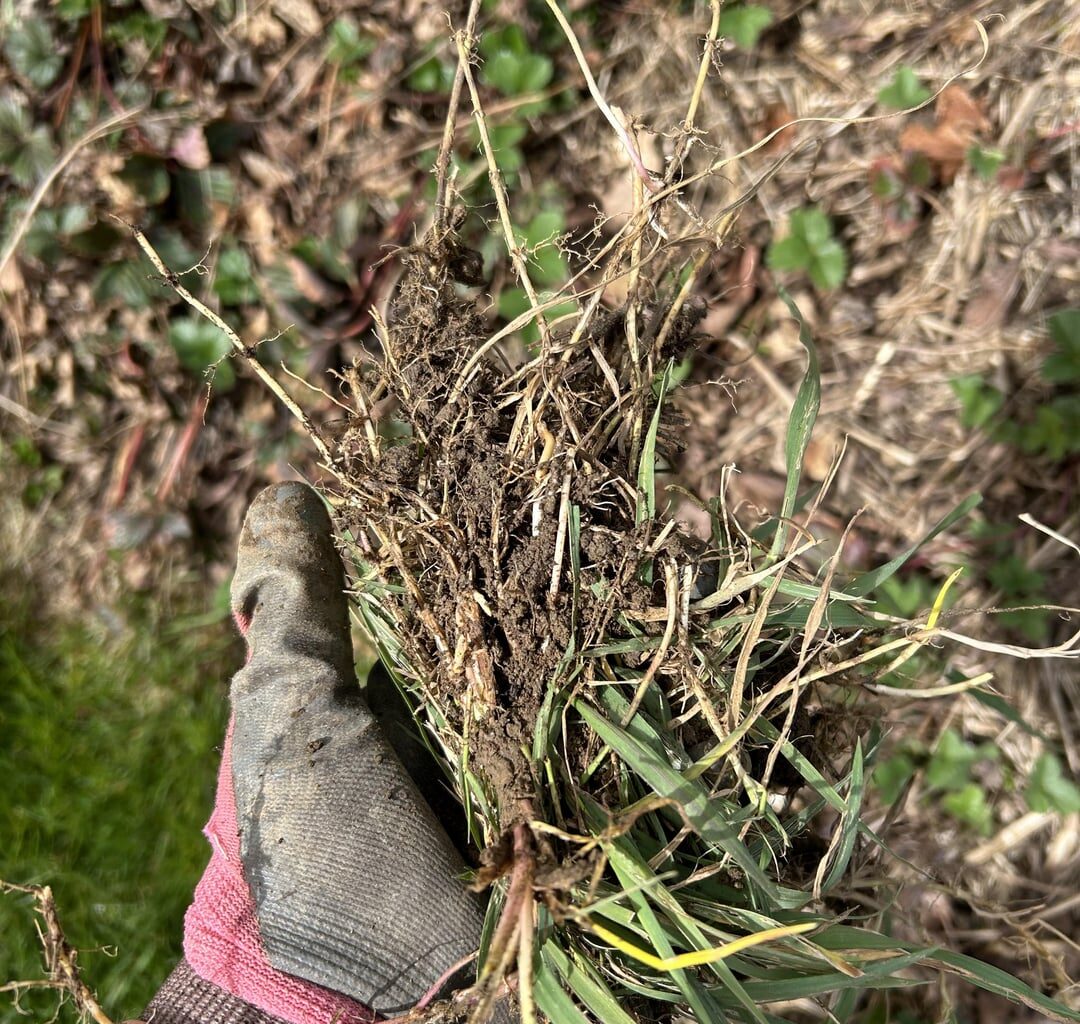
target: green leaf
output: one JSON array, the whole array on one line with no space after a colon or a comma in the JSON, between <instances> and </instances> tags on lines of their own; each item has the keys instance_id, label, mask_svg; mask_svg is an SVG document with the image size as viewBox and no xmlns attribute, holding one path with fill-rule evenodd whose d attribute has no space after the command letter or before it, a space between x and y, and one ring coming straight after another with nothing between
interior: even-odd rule
<instances>
[{"instance_id":1,"label":"green leaf","mask_svg":"<svg viewBox=\"0 0 1080 1024\"><path fill-rule=\"evenodd\" d=\"M1004 161L1004 154L998 150L984 148L974 143L967 152L967 158L968 162L982 180L989 182L994 180L998 170Z\"/></svg>"},{"instance_id":2,"label":"green leaf","mask_svg":"<svg viewBox=\"0 0 1080 1024\"><path fill-rule=\"evenodd\" d=\"M808 271L811 280L819 290L826 291L838 288L845 280L847 272L847 252L838 240L830 239L814 250Z\"/></svg>"},{"instance_id":3,"label":"green leaf","mask_svg":"<svg viewBox=\"0 0 1080 1024\"><path fill-rule=\"evenodd\" d=\"M839 825L841 836L835 859L823 884L823 892L828 892L840 881L851 859L859 830L864 789L864 766L861 739L857 739L852 762L846 808L842 815Z\"/></svg>"},{"instance_id":4,"label":"green leaf","mask_svg":"<svg viewBox=\"0 0 1080 1024\"><path fill-rule=\"evenodd\" d=\"M792 211L789 220L789 232L786 238L772 242L767 253L767 263L773 270L786 271L800 270L807 273L816 287L824 291L837 288L843 283L847 272L847 253L841 242L833 237L833 224L824 212L815 206Z\"/></svg>"},{"instance_id":5,"label":"green leaf","mask_svg":"<svg viewBox=\"0 0 1080 1024\"><path fill-rule=\"evenodd\" d=\"M228 390L234 382L234 375L230 362L224 360L231 350L231 343L223 332L203 318L195 316L186 316L172 320L169 326L169 340L182 365L191 372L203 374L211 367L218 363L214 386L221 390Z\"/></svg>"},{"instance_id":6,"label":"green leaf","mask_svg":"<svg viewBox=\"0 0 1080 1024\"><path fill-rule=\"evenodd\" d=\"M1060 761L1056 755L1051 752L1044 752L1037 760L1030 773L1025 795L1029 808L1034 811L1055 811L1062 814L1080 813L1080 786L1065 775Z\"/></svg>"},{"instance_id":7,"label":"green leaf","mask_svg":"<svg viewBox=\"0 0 1080 1024\"><path fill-rule=\"evenodd\" d=\"M170 26L168 21L144 11L138 11L109 22L105 30L106 39L121 46L134 41L140 42L150 54L157 54L163 45ZM145 60L144 56L140 55L140 60Z\"/></svg>"},{"instance_id":8,"label":"green leaf","mask_svg":"<svg viewBox=\"0 0 1080 1024\"><path fill-rule=\"evenodd\" d=\"M213 289L224 305L236 306L257 301L259 294L254 280L250 258L244 250L234 247L225 249L221 252L217 265Z\"/></svg>"},{"instance_id":9,"label":"green leaf","mask_svg":"<svg viewBox=\"0 0 1080 1024\"><path fill-rule=\"evenodd\" d=\"M193 226L201 230L211 226L215 206L230 206L234 197L235 188L233 179L224 167L210 167L200 170L181 168L176 172L175 180L180 208L183 215Z\"/></svg>"},{"instance_id":10,"label":"green leaf","mask_svg":"<svg viewBox=\"0 0 1080 1024\"><path fill-rule=\"evenodd\" d=\"M164 162L151 156L137 154L129 158L117 176L127 184L150 206L157 205L165 201L170 191L170 178Z\"/></svg>"},{"instance_id":11,"label":"green leaf","mask_svg":"<svg viewBox=\"0 0 1080 1024\"><path fill-rule=\"evenodd\" d=\"M700 786L688 781L672 768L667 757L643 743L579 698L574 703L585 722L656 794L675 800L702 837L731 855L733 861L758 888L769 896L774 905L780 905L779 895L773 883L764 873L739 838L737 832L722 816L719 802L710 799L708 792Z\"/></svg>"},{"instance_id":12,"label":"green leaf","mask_svg":"<svg viewBox=\"0 0 1080 1024\"><path fill-rule=\"evenodd\" d=\"M720 17L719 30L722 36L732 39L739 48L749 50L755 46L761 34L773 21L773 16L769 9L755 4L738 4L723 9Z\"/></svg>"},{"instance_id":13,"label":"green leaf","mask_svg":"<svg viewBox=\"0 0 1080 1024\"><path fill-rule=\"evenodd\" d=\"M479 50L484 59L489 59L502 52L507 52L516 56L525 56L529 54L530 50L529 44L521 27L516 24L510 24L499 30L485 33L482 37L479 44Z\"/></svg>"},{"instance_id":14,"label":"green leaf","mask_svg":"<svg viewBox=\"0 0 1080 1024\"><path fill-rule=\"evenodd\" d=\"M549 958L542 955L535 969L534 984L534 993L538 1007L553 1024L592 1024L589 1020L574 1003L570 996L565 990L556 974L549 965Z\"/></svg>"},{"instance_id":15,"label":"green leaf","mask_svg":"<svg viewBox=\"0 0 1080 1024\"><path fill-rule=\"evenodd\" d=\"M97 0L58 0L52 8L60 19L78 21L90 14Z\"/></svg>"},{"instance_id":16,"label":"green leaf","mask_svg":"<svg viewBox=\"0 0 1080 1024\"><path fill-rule=\"evenodd\" d=\"M1047 321L1050 337L1057 350L1048 356L1042 364L1042 375L1048 381L1061 384L1080 383L1080 309L1072 309L1059 312L1049 317Z\"/></svg>"},{"instance_id":17,"label":"green leaf","mask_svg":"<svg viewBox=\"0 0 1080 1024\"><path fill-rule=\"evenodd\" d=\"M1048 641L1050 629L1049 613L1044 610L1033 608L1018 608L1014 610L1005 611L998 615L998 621L1004 626L1021 634L1034 645L1042 646Z\"/></svg>"},{"instance_id":18,"label":"green leaf","mask_svg":"<svg viewBox=\"0 0 1080 1024\"><path fill-rule=\"evenodd\" d=\"M965 741L955 729L947 728L942 734L926 768L926 781L929 788L950 791L960 790L968 784L972 767L980 761L996 759L997 751L992 745L986 744L977 747Z\"/></svg>"},{"instance_id":19,"label":"green leaf","mask_svg":"<svg viewBox=\"0 0 1080 1024\"><path fill-rule=\"evenodd\" d=\"M335 20L330 29L326 53L326 60L341 67L359 63L372 53L376 45L375 39L361 33L354 20L349 15L342 15Z\"/></svg>"},{"instance_id":20,"label":"green leaf","mask_svg":"<svg viewBox=\"0 0 1080 1024\"><path fill-rule=\"evenodd\" d=\"M481 40L479 49L484 58L483 73L484 81L506 96L516 96L538 91L547 86L553 77L554 67L552 60L545 55L533 52L520 26L513 24L495 32L487 33Z\"/></svg>"},{"instance_id":21,"label":"green leaf","mask_svg":"<svg viewBox=\"0 0 1080 1024\"><path fill-rule=\"evenodd\" d=\"M981 429L989 423L1001 408L1004 403L1004 397L997 389L986 383L980 375L974 374L953 378L949 384L961 403L960 421L963 426L969 429Z\"/></svg>"},{"instance_id":22,"label":"green leaf","mask_svg":"<svg viewBox=\"0 0 1080 1024\"><path fill-rule=\"evenodd\" d=\"M786 271L805 270L810 264L812 260L812 255L804 240L794 235L790 235L785 238L772 243L768 250L767 261L770 268L775 270Z\"/></svg>"},{"instance_id":23,"label":"green leaf","mask_svg":"<svg viewBox=\"0 0 1080 1024\"><path fill-rule=\"evenodd\" d=\"M989 835L993 826L993 813L980 786L973 782L943 796L941 802L943 809L952 816L969 825L982 835Z\"/></svg>"},{"instance_id":24,"label":"green leaf","mask_svg":"<svg viewBox=\"0 0 1080 1024\"><path fill-rule=\"evenodd\" d=\"M987 576L991 583L1009 597L1033 598L1041 592L1045 582L1045 575L1029 568L1023 558L1015 554L1010 554L1001 558L988 568Z\"/></svg>"},{"instance_id":25,"label":"green leaf","mask_svg":"<svg viewBox=\"0 0 1080 1024\"><path fill-rule=\"evenodd\" d=\"M934 597L930 581L927 577L915 574L903 579L896 577L886 581L874 596L880 611L904 618L912 618L919 612L930 607Z\"/></svg>"},{"instance_id":26,"label":"green leaf","mask_svg":"<svg viewBox=\"0 0 1080 1024\"><path fill-rule=\"evenodd\" d=\"M907 65L900 65L896 70L890 84L879 91L878 96L879 103L894 109L906 109L918 106L930 98L930 93L922 84L913 69Z\"/></svg>"},{"instance_id":27,"label":"green leaf","mask_svg":"<svg viewBox=\"0 0 1080 1024\"><path fill-rule=\"evenodd\" d=\"M656 401L656 406L643 442L638 462L637 481L639 494L636 512L636 521L640 523L654 518L656 511L655 476L656 441L663 407L670 379L671 365L669 361L662 377Z\"/></svg>"},{"instance_id":28,"label":"green leaf","mask_svg":"<svg viewBox=\"0 0 1080 1024\"><path fill-rule=\"evenodd\" d=\"M792 211L789 221L790 229L792 234L803 239L810 251L814 251L817 247L830 240L833 236L833 228L830 219L819 207L812 206Z\"/></svg>"},{"instance_id":29,"label":"green leaf","mask_svg":"<svg viewBox=\"0 0 1080 1024\"><path fill-rule=\"evenodd\" d=\"M879 763L873 771L872 780L884 803L891 805L898 799L905 786L914 773L916 767L914 762L908 754L901 752Z\"/></svg>"},{"instance_id":30,"label":"green leaf","mask_svg":"<svg viewBox=\"0 0 1080 1024\"><path fill-rule=\"evenodd\" d=\"M44 176L54 161L56 155L49 129L45 124L32 125L30 117L23 104L11 96L0 97L0 169L7 172L16 185L22 188L31 188Z\"/></svg>"},{"instance_id":31,"label":"green leaf","mask_svg":"<svg viewBox=\"0 0 1080 1024\"><path fill-rule=\"evenodd\" d=\"M944 517L919 541L884 565L857 577L845 587L847 593L854 596L865 596L879 587L897 571L923 546L972 510L981 503L981 495L972 495Z\"/></svg>"},{"instance_id":32,"label":"green leaf","mask_svg":"<svg viewBox=\"0 0 1080 1024\"><path fill-rule=\"evenodd\" d=\"M38 89L45 89L53 84L63 67L63 58L52 32L51 25L45 17L39 16L18 23L10 30L4 46L4 51L15 71Z\"/></svg>"},{"instance_id":33,"label":"green leaf","mask_svg":"<svg viewBox=\"0 0 1080 1024\"><path fill-rule=\"evenodd\" d=\"M122 260L105 266L94 279L93 292L95 299L100 303L117 302L126 307L135 310L148 308L153 297L152 284L138 264L128 260Z\"/></svg>"}]
</instances>

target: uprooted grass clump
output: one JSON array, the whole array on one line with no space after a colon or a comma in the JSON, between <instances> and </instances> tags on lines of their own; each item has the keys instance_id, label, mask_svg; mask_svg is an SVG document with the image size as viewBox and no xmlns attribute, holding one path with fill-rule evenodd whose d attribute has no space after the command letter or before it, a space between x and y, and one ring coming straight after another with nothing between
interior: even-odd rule
<instances>
[{"instance_id":1,"label":"uprooted grass clump","mask_svg":"<svg viewBox=\"0 0 1080 1024\"><path fill-rule=\"evenodd\" d=\"M528 253L515 232L471 66L476 3L465 31L456 35L459 65L440 159L435 224L423 242L400 254L405 271L384 323L376 314L381 356L359 360L344 376L357 413L329 462L339 480L338 505L355 562L357 609L463 803L470 837L479 853L474 885L492 892L475 985L446 1004L415 1011L412 1018L488 1020L496 1002L512 993L525 1021L582 1022L766 1020L790 1011L848 1019L876 991L907 988L943 970L1063 1020L1080 1016L985 963L883 933L890 902L877 838L862 817L863 786L880 738L863 703L864 686L908 663L941 630L942 591L927 622L914 629L868 609L865 602L916 550L853 578L840 570L843 546L808 569L814 514L830 482L800 496L801 468L821 398L817 359L809 332L789 300L809 362L786 429L786 487L778 514L753 530L744 528L720 494L696 499L711 524L707 541L690 535L658 493L657 479L678 445L679 425L668 408L675 362L693 346L701 312L691 299L695 278L727 237L742 199L708 217L679 199L679 185L695 172L694 119L710 47L663 180L644 169L632 133L605 107L630 162L635 209L555 295L539 294L530 281ZM480 311L478 263L459 239L447 176L457 101L467 85L504 243L530 309L493 334ZM973 499L934 526L928 540L971 509ZM950 683L949 692L978 687L986 675ZM531 324L540 340L526 347L517 332ZM724 166L707 154L698 179Z\"/></svg>"},{"instance_id":2,"label":"uprooted grass clump","mask_svg":"<svg viewBox=\"0 0 1080 1024\"><path fill-rule=\"evenodd\" d=\"M811 359L788 429L789 482L781 515L754 533L743 531L720 496L708 503L713 537L703 543L657 502L656 472L677 442L677 424L665 410L672 364L693 342L699 311L674 295L599 313L598 302L562 322L542 323L539 349L500 349L477 312L477 300L454 279L456 244L446 233L406 256L404 278L380 333L384 357L353 367L347 379L360 412L340 443L341 508L358 563L357 608L462 799L480 859L475 885L493 890L477 983L450 1007L426 1008L424 1020L466 1011L473 1022L485 1020L497 998L514 991L526 1021L539 1009L552 1021L666 1020L678 1006L704 1021L765 1019L758 1005L831 996L831 1010L853 1009L860 991L916 984L906 972L918 962L966 975L980 985L1050 1012L1067 1012L1024 985L975 961L840 923L851 915L877 918L882 877L861 812L866 760L879 739L851 692L908 660L934 634L937 610L923 632L905 635L858 602L901 566L907 554L860 578L836 581L839 551L814 575L795 560L815 543L788 522L797 505L799 468L818 406L816 359L806 328L800 333ZM818 736L813 723L846 706L844 727Z\"/></svg>"}]
</instances>

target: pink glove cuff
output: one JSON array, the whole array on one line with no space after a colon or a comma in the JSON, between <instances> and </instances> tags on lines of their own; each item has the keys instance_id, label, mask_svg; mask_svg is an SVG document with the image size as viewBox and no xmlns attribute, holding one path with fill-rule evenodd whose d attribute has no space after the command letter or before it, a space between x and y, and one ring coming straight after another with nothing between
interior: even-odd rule
<instances>
[{"instance_id":1,"label":"pink glove cuff","mask_svg":"<svg viewBox=\"0 0 1080 1024\"><path fill-rule=\"evenodd\" d=\"M204 830L212 849L212 856L185 917L184 954L196 975L288 1024L367 1024L379 1018L371 1011L347 997L272 968L260 940L254 902L243 874L231 762L233 723L230 719L219 773L215 808Z\"/></svg>"}]
</instances>

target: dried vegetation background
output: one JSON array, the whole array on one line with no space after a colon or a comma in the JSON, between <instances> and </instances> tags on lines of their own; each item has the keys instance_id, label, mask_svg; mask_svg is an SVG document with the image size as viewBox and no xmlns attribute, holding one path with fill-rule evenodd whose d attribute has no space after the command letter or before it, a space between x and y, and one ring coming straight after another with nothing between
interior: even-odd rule
<instances>
[{"instance_id":1,"label":"dried vegetation background","mask_svg":"<svg viewBox=\"0 0 1080 1024\"><path fill-rule=\"evenodd\" d=\"M801 274L782 274L816 337L822 365L822 414L805 465L811 480L825 480L841 443L847 448L817 521L837 537L862 508L843 549L846 567L860 570L896 556L974 490L986 495L978 518L1006 531L992 542L956 528L921 550L913 567L933 593L953 565L969 568L953 621L990 639L1023 641L1002 618L961 618L963 610L1006 604L993 568L1005 542L1056 605L1080 605L1073 552L1015 520L1025 511L1066 537L1077 537L1077 456L1048 461L964 425L953 378L975 374L994 384L1018 416L1038 408L1048 390L1037 369L1048 348L1043 313L1080 305L1080 31L1069 3L858 4L769 2L773 21L751 49L720 43L702 92L694 146L679 131L698 70L709 11L671 4L580 4L575 29L605 98L633 128L644 166L659 176L677 163L687 209L734 215L723 244L700 266L693 292L704 304L695 353L675 400L684 420L665 481L703 495L722 493L749 518L778 508L784 487L783 435L804 360L766 264L769 243L787 233L790 212L813 204L826 211L848 257L842 287L817 290ZM31 477L18 522L26 543L63 525L66 544L34 557L62 604L108 604L123 589L157 587L164 572L223 581L245 504L261 483L295 473L319 476L306 440L260 384L223 362L210 398L196 370L224 353L193 347L185 310L148 274L128 233L109 216L141 225L175 271L199 265L189 276L238 331L268 365L281 364L325 393L282 379L327 433L350 443L351 408L337 371L373 365L379 320L433 215L430 163L444 133L444 71L456 61L444 12L461 25L465 11L434 3L265 3L239 7L147 0L140 4L60 5L46 16L60 64L45 86L13 58L0 71L0 102L36 160L25 172L7 155L0 276L4 341L0 400L5 451ZM972 675L993 669L997 688L1019 712L1010 721L970 696L883 704L896 746L912 739L933 750L952 732L1001 752L972 762L971 776L993 813L984 831L944 814L920 775L869 820L911 864L892 868L909 883L899 910L920 938L973 953L1067 998L1078 970L1080 819L1028 807L1021 788L1044 748L1028 727L1060 741L1065 771L1080 773L1080 685L1069 662L1040 659L1008 663L975 651L963 666ZM522 127L512 191L541 197L520 218L557 206L559 248L570 271L623 224L635 201L626 150L588 96L572 52L547 43L554 74L541 88L512 97L480 85L490 123ZM464 241L481 251L489 303L454 330L479 337L500 326L498 296L515 282L497 235L463 104L456 150ZM918 113L886 118L877 93L906 65L933 91L970 68ZM502 3L495 23L518 24L537 47L547 25L540 4ZM967 1019L1038 1019L986 997L966 994ZM694 176L798 118L837 119L788 127L754 152L697 181ZM682 264L670 247L653 275L659 303ZM983 177L967 159L973 145L1001 153L1000 165ZM1050 614L1043 643L1063 642L1076 625ZM483 452L461 451L456 473L483 473ZM700 511L672 491L689 530L705 528ZM135 32L135 15L166 28L160 36ZM603 296L617 310L627 295L615 281ZM536 102L566 92L570 99L536 114ZM437 353L425 355L432 377L447 369ZM927 174L911 175L910 155L922 156Z\"/></svg>"}]
</instances>

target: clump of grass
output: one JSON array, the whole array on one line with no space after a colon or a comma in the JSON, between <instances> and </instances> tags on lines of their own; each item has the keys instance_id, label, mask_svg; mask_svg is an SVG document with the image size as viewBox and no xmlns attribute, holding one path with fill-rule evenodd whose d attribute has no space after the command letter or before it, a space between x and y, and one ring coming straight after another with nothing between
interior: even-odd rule
<instances>
[{"instance_id":1,"label":"clump of grass","mask_svg":"<svg viewBox=\"0 0 1080 1024\"><path fill-rule=\"evenodd\" d=\"M815 1001L843 1021L867 991L919 985L928 969L948 972L1065 1021L1079 1016L1008 975L970 958L902 941L874 928L881 914L860 895L884 881L873 849L881 843L860 817L865 781L880 735L856 714L829 750L805 743L796 727L807 691L836 706L908 662L937 635L948 582L918 629L875 613L865 600L901 568L918 546L871 572L844 576L838 549L816 572L803 569L816 507L827 486L801 494L801 468L821 397L812 336L789 299L808 363L786 430L786 491L775 519L753 531L744 529L720 493L707 501L712 539L695 543L663 504L656 476L678 442L668 405L673 364L691 348L700 312L691 299L695 278L732 225L732 209L710 217L681 204L675 183L688 169L698 99L718 27L716 21L667 175L655 176L641 162L631 128L605 103L569 28L552 3L591 89L626 149L634 178L635 208L628 220L551 298L540 297L515 225L474 78L472 25L456 36L459 64L454 94L469 94L510 261L530 307L494 334L487 331L461 268L476 265L457 237L446 171L452 108L440 171L438 215L429 237L404 257L406 273L380 335L383 359L355 366L347 379L358 412L332 463L341 487L336 497L358 567L356 608L461 798L481 860L474 884L492 892L476 985L416 1020L464 1011L477 1024L512 990L525 1021L658 1020L683 1013L702 1021L775 1019L776 1005ZM526 351L502 344L531 324L539 342ZM947 529L974 506L973 498L934 526L926 540ZM616 308L603 306L605 291L618 281L628 298ZM949 692L980 686L985 676L950 684ZM551 320L551 310L569 301L575 312Z\"/></svg>"}]
</instances>

